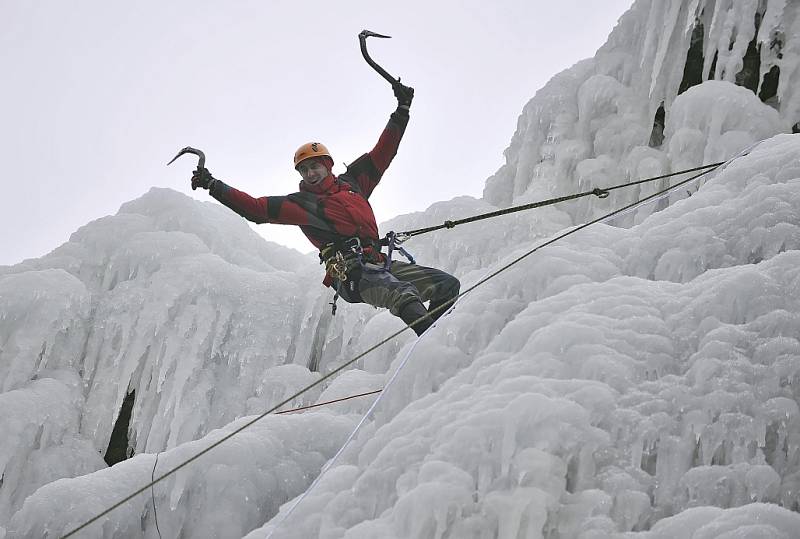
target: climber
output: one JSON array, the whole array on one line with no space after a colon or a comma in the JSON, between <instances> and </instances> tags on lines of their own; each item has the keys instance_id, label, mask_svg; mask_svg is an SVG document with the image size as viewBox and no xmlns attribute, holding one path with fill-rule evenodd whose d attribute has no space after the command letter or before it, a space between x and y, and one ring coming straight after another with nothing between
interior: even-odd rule
<instances>
[{"instance_id":1,"label":"climber","mask_svg":"<svg viewBox=\"0 0 800 539\"><path fill-rule=\"evenodd\" d=\"M251 222L297 225L315 247L320 250L320 260L326 264L326 274L323 284L333 287L336 292L334 300L339 296L349 303L366 303L376 307L387 308L420 335L444 312L459 292L460 284L456 278L440 270L398 261L387 264L386 255L382 253L376 220L368 199L395 155L409 119L409 110L415 90L399 83L393 86L398 105L374 148L354 161L342 175L335 176L332 171L334 162L328 149L321 143L313 142L302 145L294 154L294 166L302 178L298 192L287 195L255 198L214 178L206 168L200 167L192 176L192 188L206 188L213 197ZM430 300L429 309L423 304Z\"/></svg>"}]
</instances>

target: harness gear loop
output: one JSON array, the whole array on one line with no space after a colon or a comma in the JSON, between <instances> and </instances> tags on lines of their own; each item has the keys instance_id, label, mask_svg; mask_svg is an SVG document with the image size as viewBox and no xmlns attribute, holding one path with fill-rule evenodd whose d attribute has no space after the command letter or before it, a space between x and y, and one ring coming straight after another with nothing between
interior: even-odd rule
<instances>
[{"instance_id":1,"label":"harness gear loop","mask_svg":"<svg viewBox=\"0 0 800 539\"><path fill-rule=\"evenodd\" d=\"M349 286L349 295L357 290L358 282L360 278L351 274L355 270L366 271L364 263L364 252L361 239L357 237L353 237L327 244L320 249L320 263L324 263L327 271L339 285L334 286L335 292L333 301L329 303L332 315L335 316L337 308L336 302L340 296L340 286Z\"/></svg>"},{"instance_id":2,"label":"harness gear loop","mask_svg":"<svg viewBox=\"0 0 800 539\"><path fill-rule=\"evenodd\" d=\"M347 280L347 264L341 251L337 251L335 256L326 262L326 269L337 279L343 282Z\"/></svg>"},{"instance_id":3,"label":"harness gear loop","mask_svg":"<svg viewBox=\"0 0 800 539\"><path fill-rule=\"evenodd\" d=\"M348 272L355 266L354 262L357 260L359 265L363 265L363 249L359 238L354 237L340 241L328 243L320 249L320 263L324 263L328 273L337 280L344 282L348 280Z\"/></svg>"}]
</instances>

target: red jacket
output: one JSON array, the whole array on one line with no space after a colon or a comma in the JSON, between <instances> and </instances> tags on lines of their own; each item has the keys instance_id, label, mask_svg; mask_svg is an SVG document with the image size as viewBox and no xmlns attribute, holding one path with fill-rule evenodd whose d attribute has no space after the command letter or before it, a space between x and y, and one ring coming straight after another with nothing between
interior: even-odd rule
<instances>
[{"instance_id":1,"label":"red jacket","mask_svg":"<svg viewBox=\"0 0 800 539\"><path fill-rule=\"evenodd\" d=\"M354 237L364 240L379 240L377 223L368 199L395 155L409 119L407 110L398 108L391 116L375 147L349 165L346 172L337 177L330 175L314 187L301 182L300 191L284 196L272 196L255 198L217 180L213 185L209 194L251 222L297 225L316 248L321 248L328 243ZM331 277L326 274L325 285L330 286Z\"/></svg>"}]
</instances>

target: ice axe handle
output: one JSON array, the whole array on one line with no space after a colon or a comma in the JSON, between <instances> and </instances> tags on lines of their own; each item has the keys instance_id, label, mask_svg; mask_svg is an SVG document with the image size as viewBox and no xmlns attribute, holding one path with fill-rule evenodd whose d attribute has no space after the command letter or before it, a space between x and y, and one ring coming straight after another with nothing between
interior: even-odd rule
<instances>
[{"instance_id":1,"label":"ice axe handle","mask_svg":"<svg viewBox=\"0 0 800 539\"><path fill-rule=\"evenodd\" d=\"M364 58L369 65L391 84L393 88L400 83L400 78L396 79L393 77L370 57L366 45L366 40L368 37L389 38L392 36L381 35L364 29L358 36L359 38L361 51Z\"/></svg>"}]
</instances>

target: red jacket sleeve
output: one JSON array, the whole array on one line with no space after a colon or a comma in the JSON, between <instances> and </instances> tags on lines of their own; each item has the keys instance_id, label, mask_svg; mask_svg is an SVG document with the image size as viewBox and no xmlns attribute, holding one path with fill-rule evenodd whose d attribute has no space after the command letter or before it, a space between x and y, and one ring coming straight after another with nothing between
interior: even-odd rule
<instances>
[{"instance_id":1,"label":"red jacket sleeve","mask_svg":"<svg viewBox=\"0 0 800 539\"><path fill-rule=\"evenodd\" d=\"M210 191L211 196L246 219L259 224L266 223L296 225L309 225L323 228L328 225L319 217L313 196L300 193L287 196L275 196L255 198L248 194L229 186L223 182L216 180Z\"/></svg>"},{"instance_id":2,"label":"red jacket sleeve","mask_svg":"<svg viewBox=\"0 0 800 539\"><path fill-rule=\"evenodd\" d=\"M391 114L390 118L377 143L371 151L361 156L349 166L347 171L344 175L355 181L364 196L368 198L381 179L384 173L395 156L409 120L408 109L399 108Z\"/></svg>"}]
</instances>

